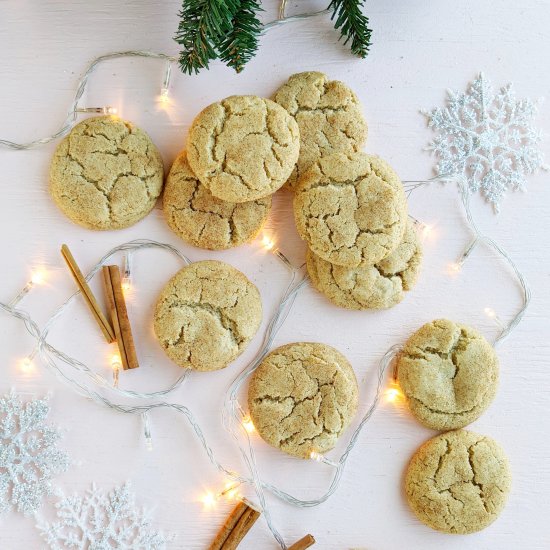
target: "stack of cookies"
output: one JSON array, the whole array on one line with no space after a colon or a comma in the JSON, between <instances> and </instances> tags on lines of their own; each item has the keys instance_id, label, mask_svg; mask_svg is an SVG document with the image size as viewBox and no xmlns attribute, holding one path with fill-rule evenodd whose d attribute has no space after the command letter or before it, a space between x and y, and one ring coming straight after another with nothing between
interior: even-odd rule
<instances>
[{"instance_id":1,"label":"stack of cookies","mask_svg":"<svg viewBox=\"0 0 550 550\"><path fill-rule=\"evenodd\" d=\"M356 94L341 82L328 80L325 74L315 72L295 74L277 92L274 99L294 117L300 130L301 142L297 165L289 180L289 187L295 191L294 210L298 233L308 244L307 268L314 286L338 306L350 309L375 309L392 307L402 300L404 292L415 284L421 261L421 249L414 227L408 219L406 198L400 179L391 167L380 158L361 152L367 136L367 129Z\"/></svg>"},{"instance_id":2,"label":"stack of cookies","mask_svg":"<svg viewBox=\"0 0 550 550\"><path fill-rule=\"evenodd\" d=\"M164 211L168 224L184 240L192 245L213 250L230 248L251 240L257 235L267 217L271 204L271 195L285 183L292 174L298 158L300 143L298 125L286 110L273 101L253 96L232 96L209 106L196 117L190 129L187 142L188 150L181 153L174 163L167 179L164 197Z\"/></svg>"}]
</instances>

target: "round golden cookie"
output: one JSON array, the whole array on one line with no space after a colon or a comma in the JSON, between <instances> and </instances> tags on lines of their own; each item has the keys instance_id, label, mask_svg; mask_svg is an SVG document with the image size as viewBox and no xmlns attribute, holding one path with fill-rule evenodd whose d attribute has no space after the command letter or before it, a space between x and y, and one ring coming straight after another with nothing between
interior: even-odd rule
<instances>
[{"instance_id":1,"label":"round golden cookie","mask_svg":"<svg viewBox=\"0 0 550 550\"><path fill-rule=\"evenodd\" d=\"M240 271L221 261L208 260L193 263L179 271L167 284L162 291L156 305L154 316L154 329L161 346L169 357L180 366L201 371L210 371L224 368L245 350L248 344L259 328L262 318L262 306L259 291Z\"/></svg>"},{"instance_id":2,"label":"round golden cookie","mask_svg":"<svg viewBox=\"0 0 550 550\"><path fill-rule=\"evenodd\" d=\"M283 185L290 175L298 158L300 142L298 124L281 106L270 100L253 96L232 96L206 107L195 119L190 129L188 139L188 159L192 170L213 195L223 200L237 203L251 201L272 194Z\"/></svg>"},{"instance_id":3,"label":"round golden cookie","mask_svg":"<svg viewBox=\"0 0 550 550\"><path fill-rule=\"evenodd\" d=\"M404 291L410 290L416 282L420 269L422 254L421 246L413 223L409 220L403 239L396 249L385 259L373 266L363 265L353 268L333 265L308 250L307 257L307 269L313 285L333 303L343 308L358 310L390 308L399 303L404 297Z\"/></svg>"},{"instance_id":4,"label":"round golden cookie","mask_svg":"<svg viewBox=\"0 0 550 550\"><path fill-rule=\"evenodd\" d=\"M356 267L362 264L373 265L391 254L403 239L407 221L407 203L401 182L391 167L381 159L361 152L348 154L338 153L319 159L300 179L294 198L294 212L298 232L314 253L330 263L347 267Z\"/></svg>"},{"instance_id":5,"label":"round golden cookie","mask_svg":"<svg viewBox=\"0 0 550 550\"><path fill-rule=\"evenodd\" d=\"M297 121L300 132L300 152L297 165L287 183L292 189L302 174L322 156L337 152L350 153L359 151L367 140L367 125L364 119L360 102L354 92L345 84L339 81L330 81L326 75L320 72L304 72L293 75L275 94L274 100L288 111Z\"/></svg>"},{"instance_id":6,"label":"round golden cookie","mask_svg":"<svg viewBox=\"0 0 550 550\"><path fill-rule=\"evenodd\" d=\"M327 345L316 343L293 343L275 349L262 362L253 374L248 391L248 403L252 420L261 437L269 444L289 454L302 458L310 458L312 452L324 453L334 447L338 439L349 425L356 411L358 403L358 387L353 369L345 357L335 349Z\"/></svg>"},{"instance_id":7,"label":"round golden cookie","mask_svg":"<svg viewBox=\"0 0 550 550\"><path fill-rule=\"evenodd\" d=\"M447 533L467 534L482 530L497 519L505 504L511 485L511 476L508 461L501 447L493 439L465 430L457 430L441 434L431 439L421 446L410 461L406 475L405 486L407 501L418 519L433 529Z\"/></svg>"},{"instance_id":8,"label":"round golden cookie","mask_svg":"<svg viewBox=\"0 0 550 550\"><path fill-rule=\"evenodd\" d=\"M268 215L271 205L271 196L244 203L231 203L214 197L196 177L188 164L186 151L182 151L174 161L166 182L163 197L163 210L168 224L175 233L185 241L195 246L212 250L220 250L238 246L253 239L260 230Z\"/></svg>"},{"instance_id":9,"label":"round golden cookie","mask_svg":"<svg viewBox=\"0 0 550 550\"><path fill-rule=\"evenodd\" d=\"M439 319L424 325L408 339L399 357L397 365L399 383L414 416L427 427L438 430L446 430L464 427L477 419L487 408L495 396L498 384L499 370L498 359L494 349L481 334L473 328L447 320Z\"/></svg>"},{"instance_id":10,"label":"round golden cookie","mask_svg":"<svg viewBox=\"0 0 550 550\"><path fill-rule=\"evenodd\" d=\"M103 116L87 119L76 125L57 147L50 168L50 192L58 207L74 222L89 229L100 230L118 229L130 226L140 220L152 210L161 192L163 183L163 164L160 154L146 133L128 122L116 117Z\"/></svg>"}]
</instances>

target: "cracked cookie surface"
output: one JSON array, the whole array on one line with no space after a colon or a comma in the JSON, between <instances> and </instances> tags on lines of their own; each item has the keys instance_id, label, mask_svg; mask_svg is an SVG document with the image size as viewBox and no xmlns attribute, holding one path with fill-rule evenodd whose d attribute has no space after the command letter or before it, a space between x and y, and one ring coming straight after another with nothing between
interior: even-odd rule
<instances>
[{"instance_id":1,"label":"cracked cookie surface","mask_svg":"<svg viewBox=\"0 0 550 550\"><path fill-rule=\"evenodd\" d=\"M167 179L163 196L163 209L166 221L175 233L185 241L195 246L212 250L219 250L238 246L253 239L260 230L268 215L271 205L271 196L244 203L232 203L216 198L198 179L192 171L187 160L187 155L185 150L175 159Z\"/></svg>"},{"instance_id":2,"label":"cracked cookie surface","mask_svg":"<svg viewBox=\"0 0 550 550\"><path fill-rule=\"evenodd\" d=\"M222 261L208 260L194 263L180 270L164 287L157 302L154 317L154 330L159 342L166 353L177 365L202 371L210 371L223 368L243 352L259 328L262 318L262 308L259 290L240 271Z\"/></svg>"},{"instance_id":3,"label":"cracked cookie surface","mask_svg":"<svg viewBox=\"0 0 550 550\"><path fill-rule=\"evenodd\" d=\"M307 267L310 278L314 286L331 301L340 307L357 310L390 308L400 302L404 296L404 291L410 290L414 285L419 273L422 255L422 250L413 223L409 219L403 239L396 249L385 259L373 266L363 265L353 268L334 265L321 258L309 250L307 254Z\"/></svg>"},{"instance_id":4,"label":"cracked cookie surface","mask_svg":"<svg viewBox=\"0 0 550 550\"><path fill-rule=\"evenodd\" d=\"M293 75L275 94L274 100L288 111L297 121L300 132L300 152L297 164L287 183L290 188L294 188L301 175L321 157L338 151L346 153L358 152L367 140L367 125L362 112L362 108L356 95L347 85L339 81L329 81L327 76L320 72L304 72Z\"/></svg>"},{"instance_id":5,"label":"cracked cookie surface","mask_svg":"<svg viewBox=\"0 0 550 550\"><path fill-rule=\"evenodd\" d=\"M272 194L283 185L290 175L298 158L300 142L298 125L285 109L273 101L253 96L232 96L206 107L193 121L187 141L189 164L202 183L218 198L235 203L251 201Z\"/></svg>"},{"instance_id":6,"label":"cracked cookie surface","mask_svg":"<svg viewBox=\"0 0 550 550\"><path fill-rule=\"evenodd\" d=\"M446 430L464 427L478 418L492 402L497 390L499 373L498 359L494 349L481 334L473 328L447 320L439 319L424 325L408 339L398 359L397 368L399 383L414 416L427 427L438 430Z\"/></svg>"},{"instance_id":7,"label":"cracked cookie surface","mask_svg":"<svg viewBox=\"0 0 550 550\"><path fill-rule=\"evenodd\" d=\"M294 214L298 232L314 253L332 264L355 268L361 264L373 265L391 254L403 239L407 221L407 204L401 181L391 167L382 159L362 153L337 153L320 159L302 176L296 189L294 200Z\"/></svg>"},{"instance_id":8,"label":"cracked cookie surface","mask_svg":"<svg viewBox=\"0 0 550 550\"><path fill-rule=\"evenodd\" d=\"M358 390L356 378L352 367L345 357L337 350L327 345L316 343L294 343L277 348L267 356L253 374L248 391L248 402L252 420L261 437L269 444L289 454L302 458L309 458L312 451L323 453L333 448L340 436L349 425L356 411L358 402Z\"/></svg>"},{"instance_id":9,"label":"cracked cookie surface","mask_svg":"<svg viewBox=\"0 0 550 550\"><path fill-rule=\"evenodd\" d=\"M405 489L408 502L415 515L424 523L433 529L447 533L466 534L484 529L498 517L504 507L511 484L511 476L507 459L501 447L492 439L466 430L458 430L442 434L431 439L421 446L409 463L405 481Z\"/></svg>"},{"instance_id":10,"label":"cracked cookie surface","mask_svg":"<svg viewBox=\"0 0 550 550\"><path fill-rule=\"evenodd\" d=\"M74 222L89 229L100 230L119 229L133 225L152 210L161 192L163 183L163 163L159 152L145 132L126 121L113 117L95 117L87 119L76 125L57 147L50 168L50 192L58 207Z\"/></svg>"}]
</instances>

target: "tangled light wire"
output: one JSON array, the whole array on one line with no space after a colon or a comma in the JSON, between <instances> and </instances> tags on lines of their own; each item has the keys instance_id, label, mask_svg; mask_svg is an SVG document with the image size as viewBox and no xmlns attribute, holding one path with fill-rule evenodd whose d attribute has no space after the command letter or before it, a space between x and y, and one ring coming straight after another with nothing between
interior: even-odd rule
<instances>
[{"instance_id":1,"label":"tangled light wire","mask_svg":"<svg viewBox=\"0 0 550 550\"><path fill-rule=\"evenodd\" d=\"M252 441L242 422L244 411L238 400L238 394L245 382L269 352L277 334L285 322L299 293L306 285L308 280L306 275L296 282L300 270L291 265L278 250L277 255L290 270L291 278L266 329L262 344L254 359L233 381L225 394L222 418L224 426L235 442L249 475L241 475L223 465L216 457L192 411L185 405L163 401L141 404L134 406L117 403L73 377L59 365L58 360L76 373L84 375L100 388L114 392L118 395L143 401L167 395L182 384L187 376L188 370L166 389L154 392L144 393L112 387L105 377L95 372L82 362L61 351L46 340L53 325L80 292L75 292L60 306L56 309L42 330L27 312L6 303L0 303L0 309L23 321L28 331L37 341L36 350L44 363L55 375L79 394L115 411L128 414L141 414L144 422L146 437L150 437L148 413L159 408L169 408L183 415L187 420L211 463L223 474L239 484L248 484L254 489L260 509L272 534L283 549L287 547L282 537L273 523L266 498L266 491L283 501L301 508L314 507L324 502L337 491L349 456L355 446L364 427L375 411L379 402L386 372L401 349L401 345L394 345L385 353L378 363L375 393L372 401L349 438L348 444L339 459L335 461L318 454L313 459L335 468L328 489L320 497L308 500L302 499L263 480L259 473ZM507 326L503 327L493 345L498 345L517 326L529 305L530 291L522 274L509 255L494 241L480 232L472 216L467 187L459 181L459 187L468 224L474 235L474 240L467 247L460 260L462 264L479 242L491 247L510 265L518 280L522 290L523 305ZM118 253L134 253L140 250L154 248L165 250L177 256L187 266L191 261L173 246L150 240L136 240L115 247L102 257L85 278L88 282L105 263ZM412 185L416 189L433 181L449 181L444 178L436 178L423 182L404 182L406 190ZM246 445L241 445L241 435L246 438Z\"/></svg>"}]
</instances>

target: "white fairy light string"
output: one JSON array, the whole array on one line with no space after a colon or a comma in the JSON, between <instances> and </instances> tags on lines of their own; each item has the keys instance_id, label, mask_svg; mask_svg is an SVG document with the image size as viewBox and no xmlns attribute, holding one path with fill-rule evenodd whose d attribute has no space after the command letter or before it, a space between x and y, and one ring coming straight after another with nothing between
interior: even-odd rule
<instances>
[{"instance_id":1,"label":"white fairy light string","mask_svg":"<svg viewBox=\"0 0 550 550\"><path fill-rule=\"evenodd\" d=\"M159 100L163 103L169 102L169 91L172 75L172 65L178 62L178 57L159 52L153 52L142 50L128 50L101 55L90 62L77 84L76 90L65 119L62 125L54 134L32 141L19 143L5 139L0 139L0 145L14 150L28 150L51 142L68 134L76 122L79 113L93 113L107 115L118 115L118 109L113 106L91 107L79 107L79 103L83 96L91 75L100 64L116 59L136 57L163 60L166 64L159 96ZM263 32L288 23L327 13L328 9L285 17L286 2L283 0L280 7L279 18L263 26Z\"/></svg>"},{"instance_id":2,"label":"white fairy light string","mask_svg":"<svg viewBox=\"0 0 550 550\"><path fill-rule=\"evenodd\" d=\"M249 475L243 476L224 466L216 458L191 410L184 405L162 401L131 406L117 403L67 373L58 361L102 390L113 392L118 396L143 401L165 396L181 386L189 374L188 370L167 388L157 391L145 393L122 389L118 385L119 362L112 360L115 385L83 363L53 346L47 339L52 326L79 293L75 292L54 312L42 330L27 312L16 307L26 294L40 281L34 276L10 303L0 303L0 309L23 321L28 331L36 340L36 347L25 360L30 364L38 353L44 364L60 379L78 393L117 412L140 415L142 419L147 449L152 447L150 412L159 408L169 408L185 416L211 463L223 474L239 485L248 484L254 489L267 524L282 549L288 548L273 523L266 500L266 490L288 504L303 508L317 506L334 494L342 477L348 457L355 446L362 430L375 411L380 400L385 373L402 347L394 344L384 355L378 364L377 381L374 398L351 435L348 444L338 460L333 460L313 451L310 459L335 468L328 490L317 499L303 500L263 480L259 475L251 434L255 431L252 422L238 401L238 394L245 382L269 351L278 332L286 320L300 291L307 283L307 276L295 283L299 272L270 241L264 243L264 248L272 252L290 269L291 279L266 330L262 345L254 360L237 377L226 392L222 414L224 427L234 439ZM26 143L18 143L1 139L0 145L17 150L24 150L48 143L67 134L81 112L113 115L117 114L116 107L79 107L90 77L99 64L118 58L133 57L160 59L166 63L160 94L160 101L168 101L173 62L177 62L177 57L161 53L142 51L123 51L100 56L91 62L80 79L66 118L59 130L52 135ZM428 181L404 181L407 195L432 181L458 181L469 227L475 236L455 265L460 270L469 256L478 244L482 243L491 248L509 264L518 280L522 290L523 305L507 326L503 326L494 343L498 345L520 322L530 302L530 291L522 274L508 254L494 241L480 232L471 214L468 189L456 176L445 177L441 175ZM125 291L131 287L132 259L134 252L147 248L159 248L175 254L187 265L191 261L173 246L149 240L137 240L115 247L98 262L86 277L88 282L110 258L119 253L124 253L124 277ZM292 21L321 14L327 11L284 17L284 1L281 6L280 18L264 26L264 30ZM241 435L246 439L246 446L240 445ZM428 232L430 227L422 223L423 231Z\"/></svg>"},{"instance_id":3,"label":"white fairy light string","mask_svg":"<svg viewBox=\"0 0 550 550\"><path fill-rule=\"evenodd\" d=\"M258 471L251 435L254 431L253 425L238 401L238 392L269 351L278 332L286 320L298 294L308 281L306 276L295 283L299 272L275 246L273 241L268 239L262 246L273 253L291 270L291 279L266 330L262 345L252 363L241 372L226 391L222 416L224 426L235 441L242 459L249 472L250 476L243 476L224 466L216 458L191 410L181 404L162 402L133 406L118 404L67 374L55 361L60 361L77 372L82 373L100 388L112 391L122 396L142 400L166 395L182 384L189 372L184 373L176 382L166 389L154 392L144 393L112 387L106 379L83 363L69 356L49 343L47 337L53 324L62 314L79 292L75 292L57 309L41 331L29 314L8 304L0 303L0 308L23 321L28 331L37 341L36 351L49 369L78 393L118 412L142 415L147 448L152 448L149 412L158 408L170 408L185 416L212 464L222 473L238 484L249 484L254 488L267 525L282 548L286 548L283 538L273 524L265 496L265 490L291 505L304 508L317 506L334 494L342 477L347 460L357 441L362 430L376 409L380 399L385 373L402 346L396 344L385 353L378 365L377 383L373 400L350 437L348 444L339 459L335 461L313 451L310 459L335 468L328 490L316 499L303 500L262 479ZM507 327L503 327L495 342L495 346L506 337L520 321L529 303L530 293L523 276L511 258L499 245L479 231L471 215L468 190L459 184L468 224L475 236L474 241L469 244L459 261L462 265L477 243L482 242L496 251L512 268L519 281L523 294L523 305ZM191 261L173 246L148 240L137 240L115 247L98 262L86 277L88 282L111 257L120 252L125 253L125 266L129 255L146 248L158 248L170 251L180 258L187 266ZM240 445L240 433L246 438L246 446Z\"/></svg>"}]
</instances>

